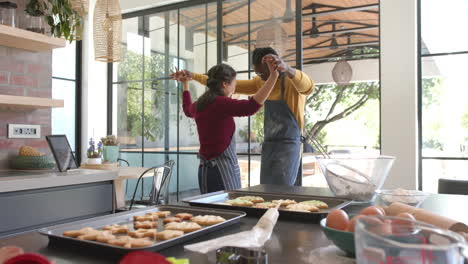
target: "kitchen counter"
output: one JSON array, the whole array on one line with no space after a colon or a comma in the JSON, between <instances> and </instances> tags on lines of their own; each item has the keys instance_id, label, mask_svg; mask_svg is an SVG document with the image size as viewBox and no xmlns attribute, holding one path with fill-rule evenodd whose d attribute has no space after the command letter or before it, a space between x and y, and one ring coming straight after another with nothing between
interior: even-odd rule
<instances>
[{"instance_id":1,"label":"kitchen counter","mask_svg":"<svg viewBox=\"0 0 468 264\"><path fill-rule=\"evenodd\" d=\"M269 256L269 263L294 263L298 264L303 263L313 263L309 256L314 249L327 246L331 244L322 232L318 224L303 222L279 220L275 228L272 237L266 244L265 249ZM46 256L60 264L65 263L87 263L91 264L96 263L117 263L119 258L112 255L106 255L86 250L63 248L55 246L48 246L48 239L35 232L30 232L20 235L0 240L0 246L9 245L14 245L22 247L27 251L33 252L37 252ZM468 215L460 209L464 207L468 202L468 196L454 195L445 195L433 194L423 205L424 208L438 212L444 212L444 215L450 217L464 221L468 221ZM233 226L187 242L184 244L190 244L251 229L257 222L259 218L246 217L241 220L241 225ZM286 187L270 186L264 185L243 189L247 191L256 191L261 190L265 192L290 192L306 194L330 194L329 190L324 188L290 187ZM185 252L182 245L178 245L159 252L166 256L174 256L180 258L190 258L191 264L206 263L190 252ZM355 205L350 205L344 209L349 213L355 213L369 204L359 204Z\"/></svg>"},{"instance_id":2,"label":"kitchen counter","mask_svg":"<svg viewBox=\"0 0 468 264\"><path fill-rule=\"evenodd\" d=\"M116 179L118 176L117 172L113 171L79 169L77 170L67 172L45 171L36 171L32 172L28 171L16 171L12 170L8 171L0 171L0 193L46 188L90 183L97 182L108 181Z\"/></svg>"},{"instance_id":3,"label":"kitchen counter","mask_svg":"<svg viewBox=\"0 0 468 264\"><path fill-rule=\"evenodd\" d=\"M68 172L40 171L0 171L0 217L0 236L5 236L36 229L45 226L98 216L112 213L114 201L113 182L118 176L117 171L85 170L80 169Z\"/></svg>"}]
</instances>

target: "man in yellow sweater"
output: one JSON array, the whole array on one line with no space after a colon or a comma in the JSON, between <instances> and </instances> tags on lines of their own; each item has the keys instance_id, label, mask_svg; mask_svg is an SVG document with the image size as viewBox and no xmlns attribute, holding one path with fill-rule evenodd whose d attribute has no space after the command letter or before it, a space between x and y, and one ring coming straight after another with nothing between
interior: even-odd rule
<instances>
[{"instance_id":1,"label":"man in yellow sweater","mask_svg":"<svg viewBox=\"0 0 468 264\"><path fill-rule=\"evenodd\" d=\"M301 146L301 136L304 125L304 112L306 97L312 93L314 89L314 82L303 72L295 69L286 64L279 56L277 52L271 48L258 48L253 51L252 59L257 76L250 80L238 80L237 83L235 93L249 95L255 94L268 78L270 73L264 60L272 60L276 62L278 71L282 73L278 79L273 90L265 103L264 122L264 132L265 138L262 146L261 169L261 184L277 184L294 185L297 177L300 164ZM205 75L184 71L185 74L202 84L206 85L207 76Z\"/></svg>"}]
</instances>

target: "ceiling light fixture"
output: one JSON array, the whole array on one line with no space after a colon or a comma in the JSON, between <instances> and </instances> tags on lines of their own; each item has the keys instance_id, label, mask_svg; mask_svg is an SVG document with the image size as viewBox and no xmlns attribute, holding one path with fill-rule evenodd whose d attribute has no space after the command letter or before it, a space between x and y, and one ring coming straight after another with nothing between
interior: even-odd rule
<instances>
[{"instance_id":1,"label":"ceiling light fixture","mask_svg":"<svg viewBox=\"0 0 468 264\"><path fill-rule=\"evenodd\" d=\"M292 9L292 5L291 0L286 0L286 8L285 12L283 16L283 22L286 23L292 22L294 19L294 15Z\"/></svg>"},{"instance_id":2,"label":"ceiling light fixture","mask_svg":"<svg viewBox=\"0 0 468 264\"><path fill-rule=\"evenodd\" d=\"M119 0L97 0L94 11L94 30L93 34L94 40L95 60L105 62L116 62L121 60L122 50L121 46L122 36L122 18Z\"/></svg>"}]
</instances>

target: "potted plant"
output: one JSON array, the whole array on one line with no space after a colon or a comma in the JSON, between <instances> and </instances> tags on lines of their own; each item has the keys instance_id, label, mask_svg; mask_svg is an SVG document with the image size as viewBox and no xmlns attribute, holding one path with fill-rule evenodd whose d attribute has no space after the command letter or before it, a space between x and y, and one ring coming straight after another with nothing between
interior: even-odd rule
<instances>
[{"instance_id":1,"label":"potted plant","mask_svg":"<svg viewBox=\"0 0 468 264\"><path fill-rule=\"evenodd\" d=\"M89 147L87 151L87 156L88 158L87 163L90 164L102 164L102 158L101 160L102 150L102 142L98 142L97 147L96 149L95 142L93 139L94 138L90 138L89 145Z\"/></svg>"},{"instance_id":2,"label":"potted plant","mask_svg":"<svg viewBox=\"0 0 468 264\"><path fill-rule=\"evenodd\" d=\"M108 162L113 163L117 162L119 155L119 143L117 137L113 135L108 135L108 136L101 138L101 140L104 146L103 149L103 155L104 161Z\"/></svg>"},{"instance_id":3,"label":"potted plant","mask_svg":"<svg viewBox=\"0 0 468 264\"><path fill-rule=\"evenodd\" d=\"M81 37L83 22L82 12L73 7L70 0L29 0L26 5L26 13L35 21L35 17L41 18L38 22L27 28L38 33L44 33L44 27L41 25L36 25L44 18L47 23L50 27L51 34L56 37L60 38L62 37L71 42Z\"/></svg>"}]
</instances>

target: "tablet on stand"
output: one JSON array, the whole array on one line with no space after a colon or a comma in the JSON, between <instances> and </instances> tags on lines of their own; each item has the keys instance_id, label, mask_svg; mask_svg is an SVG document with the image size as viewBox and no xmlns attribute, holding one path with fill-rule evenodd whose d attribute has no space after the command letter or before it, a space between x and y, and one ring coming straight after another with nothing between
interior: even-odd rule
<instances>
[{"instance_id":1,"label":"tablet on stand","mask_svg":"<svg viewBox=\"0 0 468 264\"><path fill-rule=\"evenodd\" d=\"M46 137L47 141L55 159L58 170L61 172L73 171L78 169L78 165L75 158L67 138L66 135L50 135Z\"/></svg>"}]
</instances>

